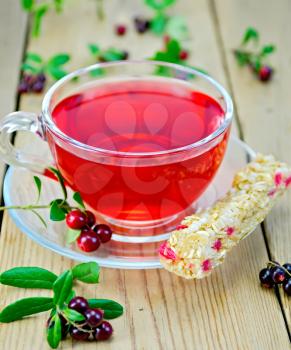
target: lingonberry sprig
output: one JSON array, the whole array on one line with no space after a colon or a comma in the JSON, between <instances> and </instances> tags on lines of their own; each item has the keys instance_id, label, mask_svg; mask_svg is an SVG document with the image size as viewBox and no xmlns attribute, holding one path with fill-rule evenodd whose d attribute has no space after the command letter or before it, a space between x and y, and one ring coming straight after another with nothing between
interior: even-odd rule
<instances>
[{"instance_id":1,"label":"lingonberry sprig","mask_svg":"<svg viewBox=\"0 0 291 350\"><path fill-rule=\"evenodd\" d=\"M46 13L51 10L55 10L56 13L61 13L63 10L65 0L47 0L42 2L34 0L20 0L23 9L28 12L32 15L32 34L35 38L39 36L41 32L42 20Z\"/></svg>"},{"instance_id":2,"label":"lingonberry sprig","mask_svg":"<svg viewBox=\"0 0 291 350\"><path fill-rule=\"evenodd\" d=\"M242 40L240 46L236 49L234 51L235 58L240 66L248 66L259 80L263 82L269 81L272 77L274 70L270 65L266 63L269 55L275 51L275 47L273 44L269 44L261 46L259 44L259 33L256 29L249 27L245 32ZM250 48L250 44L255 44L253 49Z\"/></svg>"},{"instance_id":3,"label":"lingonberry sprig","mask_svg":"<svg viewBox=\"0 0 291 350\"><path fill-rule=\"evenodd\" d=\"M263 287L267 288L271 288L275 286L275 285L279 285L282 284L284 292L289 296L291 296L291 264L289 263L285 263L285 264L281 266L278 262L273 261L269 261L266 268L262 269L259 274L259 278Z\"/></svg>"},{"instance_id":4,"label":"lingonberry sprig","mask_svg":"<svg viewBox=\"0 0 291 350\"><path fill-rule=\"evenodd\" d=\"M144 32L149 28L153 33L158 35L167 34L171 37L178 40L182 40L187 38L189 33L187 24L184 17L180 16L170 16L166 14L166 9L171 6L175 4L176 0L144 0L146 5L150 7L156 13L152 19L148 20L141 17L134 17L135 26L136 30L140 33Z\"/></svg>"},{"instance_id":5,"label":"lingonberry sprig","mask_svg":"<svg viewBox=\"0 0 291 350\"><path fill-rule=\"evenodd\" d=\"M51 272L45 269L37 267L19 267L13 268L4 272L0 275L0 283L4 285L12 286L21 288L42 289L50 290L54 293L52 297L32 297L18 300L4 308L0 313L0 322L7 323L23 319L24 317L50 310L50 315L46 324L47 341L51 348L55 349L59 346L60 342L66 338L69 333L74 340L88 340L90 337L98 341L108 340L112 335L113 329L111 325L107 320L117 318L123 314L123 307L118 303L114 301L106 299L86 299L81 296L77 296L73 288L75 279L84 283L94 284L99 283L100 268L96 262L89 262L77 265L58 276Z\"/></svg>"},{"instance_id":6,"label":"lingonberry sprig","mask_svg":"<svg viewBox=\"0 0 291 350\"><path fill-rule=\"evenodd\" d=\"M107 49L101 49L99 45L93 43L89 43L91 44L88 44L88 49L90 53L90 55L94 58L94 62L109 62L114 61L125 60L129 58L129 54L128 51L112 47ZM89 73L94 77L95 76L99 76L105 74L104 69L98 68L94 70Z\"/></svg>"},{"instance_id":7,"label":"lingonberry sprig","mask_svg":"<svg viewBox=\"0 0 291 350\"><path fill-rule=\"evenodd\" d=\"M67 244L71 244L76 241L78 246L82 251L89 252L97 250L101 245L110 241L113 233L110 227L101 223L96 223L96 219L94 214L91 211L87 210L79 192L73 192L73 199L76 205L70 205L68 202L68 195L64 179L61 174L60 171L52 167L47 169L48 173L59 182L62 191L63 197L54 199L48 204L38 205L42 188L42 184L41 180L38 176L34 176L34 180L38 193L36 203L27 205L4 206L0 207L0 211L7 209L25 210L29 210L39 218L46 228L47 224L44 218L39 214L38 209L50 209L50 220L55 221L65 221L68 228L66 236L66 240Z\"/></svg>"},{"instance_id":8,"label":"lingonberry sprig","mask_svg":"<svg viewBox=\"0 0 291 350\"><path fill-rule=\"evenodd\" d=\"M205 71L199 68L192 66L188 64L187 60L189 56L189 51L182 49L181 45L178 40L166 36L164 37L165 45L164 50L156 52L151 59L157 61L167 62L174 63L194 68L202 72L206 73ZM171 69L167 67L159 66L161 67L157 67L156 74L166 76L170 76ZM186 75L185 77L178 77L181 78L188 79Z\"/></svg>"},{"instance_id":9,"label":"lingonberry sprig","mask_svg":"<svg viewBox=\"0 0 291 350\"><path fill-rule=\"evenodd\" d=\"M70 61L70 55L66 53L59 53L54 55L47 60L46 60L40 55L35 53L27 52L22 66L22 70L23 74L20 82L18 88L18 93L29 93L27 92L39 93L43 91L45 84L47 80L47 75L51 76L54 80L58 80L64 76L68 73L63 66Z\"/></svg>"}]
</instances>

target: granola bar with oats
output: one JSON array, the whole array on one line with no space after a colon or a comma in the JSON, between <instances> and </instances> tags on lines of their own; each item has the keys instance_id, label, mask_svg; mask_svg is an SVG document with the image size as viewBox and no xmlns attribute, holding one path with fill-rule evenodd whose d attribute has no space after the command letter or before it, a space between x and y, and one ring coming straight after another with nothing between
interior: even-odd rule
<instances>
[{"instance_id":1,"label":"granola bar with oats","mask_svg":"<svg viewBox=\"0 0 291 350\"><path fill-rule=\"evenodd\" d=\"M168 270L187 279L202 278L210 274L213 269L224 261L226 253L241 240L254 231L257 225L262 222L277 200L291 184L291 168L284 163L276 161L273 156L265 156L258 154L255 159L235 175L232 187L223 199L219 200L211 207L199 213L186 217L178 227L172 232L168 241L161 245L159 251L161 263Z\"/></svg>"}]
</instances>

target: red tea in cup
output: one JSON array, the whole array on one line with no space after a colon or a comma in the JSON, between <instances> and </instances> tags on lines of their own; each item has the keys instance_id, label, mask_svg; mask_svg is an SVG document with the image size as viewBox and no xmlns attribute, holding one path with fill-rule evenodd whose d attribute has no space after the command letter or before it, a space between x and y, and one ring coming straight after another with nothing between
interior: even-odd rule
<instances>
[{"instance_id":1,"label":"red tea in cup","mask_svg":"<svg viewBox=\"0 0 291 350\"><path fill-rule=\"evenodd\" d=\"M80 192L83 199L91 208L107 217L128 222L146 222L164 219L180 213L193 204L204 191L212 180L223 158L229 132L228 127L210 143L199 146L199 142L214 133L224 121L225 113L219 102L205 93L195 90L186 83L172 83L162 79L142 79L118 80L101 84L85 86L75 94L67 97L59 102L52 111L53 122L62 132L71 138L96 150L96 156L93 160L64 148L48 132L48 140L57 165L69 185L75 190Z\"/></svg>"}]
</instances>

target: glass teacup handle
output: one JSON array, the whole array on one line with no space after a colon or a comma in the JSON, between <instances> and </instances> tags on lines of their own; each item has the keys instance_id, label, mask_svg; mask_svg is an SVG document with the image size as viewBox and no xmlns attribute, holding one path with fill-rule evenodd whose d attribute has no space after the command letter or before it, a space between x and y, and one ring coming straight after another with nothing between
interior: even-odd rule
<instances>
[{"instance_id":1,"label":"glass teacup handle","mask_svg":"<svg viewBox=\"0 0 291 350\"><path fill-rule=\"evenodd\" d=\"M9 114L3 118L0 122L0 156L4 162L10 165L26 168L34 172L42 173L46 167L51 164L44 164L44 159L39 156L27 153L21 150L16 148L11 142L11 133L19 131L26 131L30 132L39 136L44 140L44 134L41 121L39 119L37 114L33 113L18 111Z\"/></svg>"}]
</instances>

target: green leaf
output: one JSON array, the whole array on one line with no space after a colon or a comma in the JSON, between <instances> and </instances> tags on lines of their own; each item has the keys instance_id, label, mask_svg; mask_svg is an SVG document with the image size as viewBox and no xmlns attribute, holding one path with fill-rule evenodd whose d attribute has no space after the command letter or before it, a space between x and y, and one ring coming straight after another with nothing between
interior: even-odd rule
<instances>
[{"instance_id":1,"label":"green leaf","mask_svg":"<svg viewBox=\"0 0 291 350\"><path fill-rule=\"evenodd\" d=\"M168 17L162 13L158 13L150 22L150 28L155 34L159 35L163 33L164 33L165 30Z\"/></svg>"},{"instance_id":2,"label":"green leaf","mask_svg":"<svg viewBox=\"0 0 291 350\"><path fill-rule=\"evenodd\" d=\"M258 57L253 58L250 62L251 64L251 65L255 72L259 72L260 68L262 67L262 63L260 58Z\"/></svg>"},{"instance_id":3,"label":"green leaf","mask_svg":"<svg viewBox=\"0 0 291 350\"><path fill-rule=\"evenodd\" d=\"M52 76L53 79L58 80L62 78L68 74L67 71L64 70L56 66L48 66L47 69L48 73Z\"/></svg>"},{"instance_id":4,"label":"green leaf","mask_svg":"<svg viewBox=\"0 0 291 350\"><path fill-rule=\"evenodd\" d=\"M171 39L167 44L167 51L172 57L179 58L180 50L181 52L181 47L178 41L174 39Z\"/></svg>"},{"instance_id":5,"label":"green leaf","mask_svg":"<svg viewBox=\"0 0 291 350\"><path fill-rule=\"evenodd\" d=\"M249 63L250 63L250 54L247 52L246 52L239 50L235 50L234 53L236 60L237 61L239 65L243 66Z\"/></svg>"},{"instance_id":6,"label":"green leaf","mask_svg":"<svg viewBox=\"0 0 291 350\"><path fill-rule=\"evenodd\" d=\"M61 186L65 201L67 198L67 191L65 186L64 179L62 175L58 169L51 167L47 168L56 176Z\"/></svg>"},{"instance_id":7,"label":"green leaf","mask_svg":"<svg viewBox=\"0 0 291 350\"><path fill-rule=\"evenodd\" d=\"M65 301L65 303L67 303L68 304L71 300L72 299L76 296L76 294L74 290L72 290Z\"/></svg>"},{"instance_id":8,"label":"green leaf","mask_svg":"<svg viewBox=\"0 0 291 350\"><path fill-rule=\"evenodd\" d=\"M40 178L37 176L33 176L34 182L37 188L38 194L36 203L38 203L38 200L39 202L42 186L42 184Z\"/></svg>"},{"instance_id":9,"label":"green leaf","mask_svg":"<svg viewBox=\"0 0 291 350\"><path fill-rule=\"evenodd\" d=\"M35 214L41 222L45 228L47 228L47 224L45 220L36 210L32 209L31 208L31 212Z\"/></svg>"},{"instance_id":10,"label":"green leaf","mask_svg":"<svg viewBox=\"0 0 291 350\"><path fill-rule=\"evenodd\" d=\"M76 241L79 236L80 236L81 232L81 230L77 230L71 229L69 228L67 231L66 239L66 243L70 244Z\"/></svg>"},{"instance_id":11,"label":"green leaf","mask_svg":"<svg viewBox=\"0 0 291 350\"><path fill-rule=\"evenodd\" d=\"M244 34L242 42L242 45L244 45L251 41L258 42L259 40L259 34L257 30L251 27L247 28Z\"/></svg>"},{"instance_id":12,"label":"green leaf","mask_svg":"<svg viewBox=\"0 0 291 350\"><path fill-rule=\"evenodd\" d=\"M271 44L272 45L267 45L263 46L262 51L261 49L260 56L263 57L264 57L274 52L276 48L275 47L275 46Z\"/></svg>"},{"instance_id":13,"label":"green leaf","mask_svg":"<svg viewBox=\"0 0 291 350\"><path fill-rule=\"evenodd\" d=\"M172 59L168 53L164 52L157 52L156 51L155 56L154 55L151 59L153 60L165 62L171 62L172 60ZM176 58L175 61L173 62L176 62Z\"/></svg>"},{"instance_id":14,"label":"green leaf","mask_svg":"<svg viewBox=\"0 0 291 350\"><path fill-rule=\"evenodd\" d=\"M45 15L49 8L49 4L41 4L34 10L34 14L32 28L32 35L35 37L39 36L41 29L41 25L44 14Z\"/></svg>"},{"instance_id":15,"label":"green leaf","mask_svg":"<svg viewBox=\"0 0 291 350\"><path fill-rule=\"evenodd\" d=\"M99 281L100 268L97 262L89 262L87 263L83 263L75 266L72 270L73 274L73 278L88 284L94 283L98 283Z\"/></svg>"},{"instance_id":16,"label":"green leaf","mask_svg":"<svg viewBox=\"0 0 291 350\"><path fill-rule=\"evenodd\" d=\"M25 288L33 288L52 289L53 285L57 278L55 274L45 269L37 267L17 267L11 269L4 272L0 275L0 283L4 285L8 285L16 287Z\"/></svg>"},{"instance_id":17,"label":"green leaf","mask_svg":"<svg viewBox=\"0 0 291 350\"><path fill-rule=\"evenodd\" d=\"M85 206L82 198L79 192L75 192L73 195L73 199L78 203L80 207L85 209Z\"/></svg>"},{"instance_id":18,"label":"green leaf","mask_svg":"<svg viewBox=\"0 0 291 350\"><path fill-rule=\"evenodd\" d=\"M123 313L123 306L116 302L111 300L105 299L88 299L89 306L92 308L99 308L103 310L104 312L104 319L113 319L118 317L122 315Z\"/></svg>"},{"instance_id":19,"label":"green leaf","mask_svg":"<svg viewBox=\"0 0 291 350\"><path fill-rule=\"evenodd\" d=\"M55 314L51 319L49 324L47 328L47 341L50 347L54 349L58 348L60 342L62 337L62 329L60 317L58 314Z\"/></svg>"},{"instance_id":20,"label":"green leaf","mask_svg":"<svg viewBox=\"0 0 291 350\"><path fill-rule=\"evenodd\" d=\"M64 4L64 0L54 0L54 3L56 11L59 13L63 11Z\"/></svg>"},{"instance_id":21,"label":"green leaf","mask_svg":"<svg viewBox=\"0 0 291 350\"><path fill-rule=\"evenodd\" d=\"M73 275L71 270L67 270L59 276L53 285L54 297L53 301L55 305L62 306L70 294L72 290L73 282Z\"/></svg>"},{"instance_id":22,"label":"green leaf","mask_svg":"<svg viewBox=\"0 0 291 350\"><path fill-rule=\"evenodd\" d=\"M175 3L176 0L145 0L145 4L154 9L155 10L160 11L171 5Z\"/></svg>"},{"instance_id":23,"label":"green leaf","mask_svg":"<svg viewBox=\"0 0 291 350\"><path fill-rule=\"evenodd\" d=\"M65 53L61 53L63 54L58 54L54 56L49 60L48 64L55 67L56 65L57 67L63 65L69 61L70 61L70 55Z\"/></svg>"},{"instance_id":24,"label":"green leaf","mask_svg":"<svg viewBox=\"0 0 291 350\"><path fill-rule=\"evenodd\" d=\"M26 62L28 60L30 60L36 63L42 63L43 61L42 57L38 54L29 52L27 52L25 58Z\"/></svg>"},{"instance_id":25,"label":"green leaf","mask_svg":"<svg viewBox=\"0 0 291 350\"><path fill-rule=\"evenodd\" d=\"M90 75L93 77L103 76L105 73L104 69L98 68L95 69L90 71Z\"/></svg>"},{"instance_id":26,"label":"green leaf","mask_svg":"<svg viewBox=\"0 0 291 350\"><path fill-rule=\"evenodd\" d=\"M124 57L124 51L114 48L109 48L109 49L103 52L102 53L101 55L103 60L108 61L113 61L122 60Z\"/></svg>"},{"instance_id":27,"label":"green leaf","mask_svg":"<svg viewBox=\"0 0 291 350\"><path fill-rule=\"evenodd\" d=\"M100 49L99 46L98 46L95 44L88 44L88 48L91 54L95 57L100 53Z\"/></svg>"},{"instance_id":28,"label":"green leaf","mask_svg":"<svg viewBox=\"0 0 291 350\"><path fill-rule=\"evenodd\" d=\"M189 32L187 24L184 17L178 16L172 16L167 20L165 31L171 38L179 40L184 40L188 38L189 36Z\"/></svg>"},{"instance_id":29,"label":"green leaf","mask_svg":"<svg viewBox=\"0 0 291 350\"><path fill-rule=\"evenodd\" d=\"M158 51L152 59L158 61L168 62L175 63L181 63L180 60L179 56L181 49L180 45L178 41L174 39L171 39L167 44L166 51L164 52L160 52ZM168 76L171 70L167 67L159 67L155 70L155 74L159 75Z\"/></svg>"},{"instance_id":30,"label":"green leaf","mask_svg":"<svg viewBox=\"0 0 291 350\"><path fill-rule=\"evenodd\" d=\"M160 76L164 76L169 77L167 76L172 76L172 69L168 67L160 66L159 66L155 67L155 69L154 74Z\"/></svg>"},{"instance_id":31,"label":"green leaf","mask_svg":"<svg viewBox=\"0 0 291 350\"><path fill-rule=\"evenodd\" d=\"M40 68L37 68L32 65L25 62L23 63L22 63L21 67L22 71L30 72L34 74L38 74L41 70Z\"/></svg>"},{"instance_id":32,"label":"green leaf","mask_svg":"<svg viewBox=\"0 0 291 350\"><path fill-rule=\"evenodd\" d=\"M28 11L32 9L35 2L34 0L21 0L21 4L23 9L27 11Z\"/></svg>"},{"instance_id":33,"label":"green leaf","mask_svg":"<svg viewBox=\"0 0 291 350\"><path fill-rule=\"evenodd\" d=\"M85 316L78 312L74 310L67 307L62 310L67 318L72 322L76 322L85 320Z\"/></svg>"},{"instance_id":34,"label":"green leaf","mask_svg":"<svg viewBox=\"0 0 291 350\"><path fill-rule=\"evenodd\" d=\"M50 310L54 307L53 300L52 298L42 297L34 297L30 298L21 299L11 304L4 308L0 314L0 322L6 323L22 319L23 317Z\"/></svg>"},{"instance_id":35,"label":"green leaf","mask_svg":"<svg viewBox=\"0 0 291 350\"><path fill-rule=\"evenodd\" d=\"M64 200L61 199L57 199L51 202L50 213L50 219L53 221L61 221L65 219L66 217L67 211L61 206L64 204Z\"/></svg>"}]
</instances>

